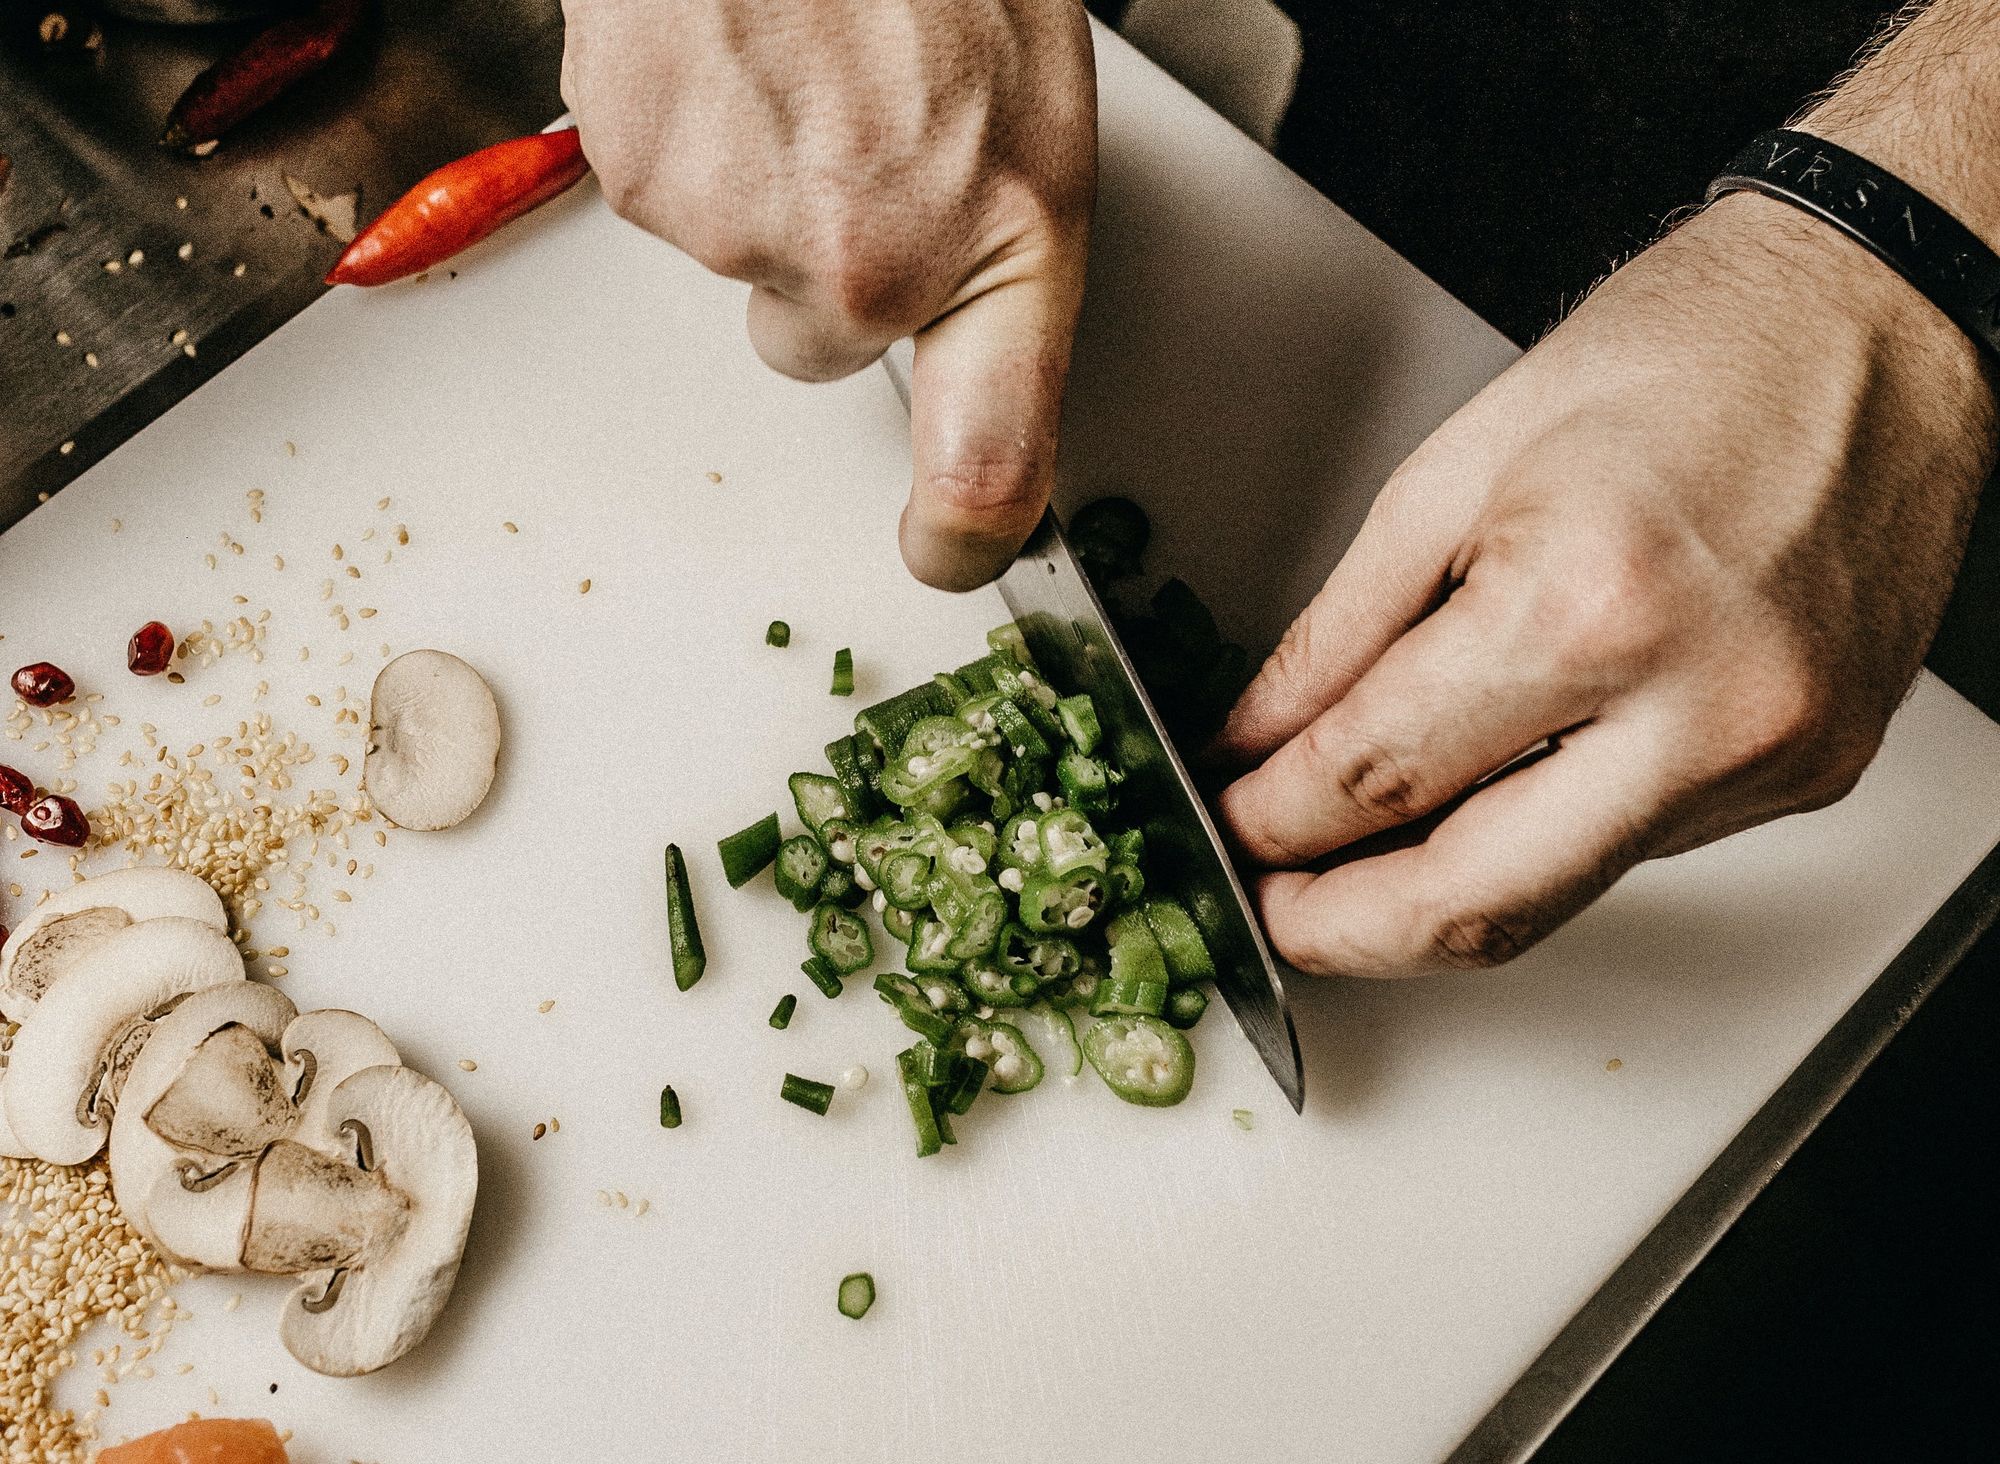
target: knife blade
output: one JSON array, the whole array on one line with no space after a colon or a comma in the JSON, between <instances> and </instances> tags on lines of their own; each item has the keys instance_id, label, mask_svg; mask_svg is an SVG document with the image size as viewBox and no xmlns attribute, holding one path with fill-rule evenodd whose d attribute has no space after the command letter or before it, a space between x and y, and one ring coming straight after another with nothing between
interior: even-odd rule
<instances>
[{"instance_id":1,"label":"knife blade","mask_svg":"<svg viewBox=\"0 0 2000 1464\"><path fill-rule=\"evenodd\" d=\"M1182 899L1207 942L1217 970L1216 987L1295 1111L1302 1111L1304 1099L1303 1059L1279 972L1213 822L1093 588L1080 570L1052 509L1046 511L1024 548L998 581L998 588L1040 666L1065 690L1089 692L1114 760L1124 773L1120 809L1145 831L1149 876ZM884 357L884 365L907 409L909 402L909 342L903 342Z\"/></svg>"}]
</instances>

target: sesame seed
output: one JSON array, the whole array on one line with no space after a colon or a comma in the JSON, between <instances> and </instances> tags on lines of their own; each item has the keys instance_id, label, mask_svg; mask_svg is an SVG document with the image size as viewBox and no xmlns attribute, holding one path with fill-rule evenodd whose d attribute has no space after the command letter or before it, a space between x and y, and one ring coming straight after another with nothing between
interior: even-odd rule
<instances>
[{"instance_id":1,"label":"sesame seed","mask_svg":"<svg viewBox=\"0 0 2000 1464\"><path fill-rule=\"evenodd\" d=\"M75 447L75 443L72 439L60 444L59 453L66 456L72 453Z\"/></svg>"},{"instance_id":2,"label":"sesame seed","mask_svg":"<svg viewBox=\"0 0 2000 1464\"><path fill-rule=\"evenodd\" d=\"M477 1070L477 1062L471 1059L467 1058L459 1060L457 1065L462 1071L470 1073Z\"/></svg>"},{"instance_id":3,"label":"sesame seed","mask_svg":"<svg viewBox=\"0 0 2000 1464\"><path fill-rule=\"evenodd\" d=\"M580 594L587 595L590 591L592 587L592 579L586 578L580 582L579 589Z\"/></svg>"},{"instance_id":4,"label":"sesame seed","mask_svg":"<svg viewBox=\"0 0 2000 1464\"><path fill-rule=\"evenodd\" d=\"M86 366L91 369L97 369L100 364L99 359L94 352L86 352L84 358Z\"/></svg>"},{"instance_id":5,"label":"sesame seed","mask_svg":"<svg viewBox=\"0 0 2000 1464\"><path fill-rule=\"evenodd\" d=\"M532 1140L538 1141L547 1134L547 1127L545 1123L539 1122L534 1125L531 1136Z\"/></svg>"},{"instance_id":6,"label":"sesame seed","mask_svg":"<svg viewBox=\"0 0 2000 1464\"><path fill-rule=\"evenodd\" d=\"M547 999L538 1004L537 1009L539 1013L545 1014L551 1011L555 1007L556 1003L554 999Z\"/></svg>"},{"instance_id":7,"label":"sesame seed","mask_svg":"<svg viewBox=\"0 0 2000 1464\"><path fill-rule=\"evenodd\" d=\"M194 244L190 241L182 243L176 251L178 258L184 261L190 260L194 253Z\"/></svg>"},{"instance_id":8,"label":"sesame seed","mask_svg":"<svg viewBox=\"0 0 2000 1464\"><path fill-rule=\"evenodd\" d=\"M705 474L708 481L714 484L720 484L723 480L722 475L718 472L714 471L710 471Z\"/></svg>"},{"instance_id":9,"label":"sesame seed","mask_svg":"<svg viewBox=\"0 0 2000 1464\"><path fill-rule=\"evenodd\" d=\"M503 523L504 530L510 534L518 534L519 530L518 525L511 521L507 521Z\"/></svg>"}]
</instances>

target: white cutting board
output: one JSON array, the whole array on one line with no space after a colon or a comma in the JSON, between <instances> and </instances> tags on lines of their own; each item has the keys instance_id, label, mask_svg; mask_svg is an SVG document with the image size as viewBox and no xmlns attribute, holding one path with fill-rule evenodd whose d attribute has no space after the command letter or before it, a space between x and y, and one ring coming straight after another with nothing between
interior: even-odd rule
<instances>
[{"instance_id":1,"label":"white cutting board","mask_svg":"<svg viewBox=\"0 0 2000 1464\"><path fill-rule=\"evenodd\" d=\"M1221 1009L1200 1028L1196 1093L1166 1113L1125 1108L1091 1079L979 1104L954 1151L918 1162L890 1068L903 1034L861 980L829 1004L797 976L803 922L768 887L727 891L712 840L768 810L859 704L974 654L999 598L932 594L901 573L892 534L907 474L905 421L885 378L806 388L767 374L741 339L742 292L613 219L588 187L424 286L329 296L0 540L0 630L9 664L49 655L179 747L228 729L260 675L280 725L350 754L304 693L366 688L378 644L449 647L486 671L502 702L508 745L489 805L451 834L396 836L327 938L260 918L262 941L289 940L292 997L364 1010L458 1095L479 1134L483 1188L458 1294L423 1350L374 1379L331 1382L295 1367L275 1340L282 1281L199 1278L153 1379L117 1385L105 1436L156 1428L192 1410L273 1416L302 1460L904 1460L1437 1460L1477 1419L2000 835L2000 729L1926 677L1861 788L1841 806L1641 871L1567 931L1507 971L1411 984L1296 983L1310 1103L1295 1119ZM1163 554L1216 600L1232 633L1267 643L1327 570L1375 484L1433 424L1512 357L1511 347L1103 31L1104 219L1069 437L1073 490L1125 486L1154 508ZM231 658L178 689L123 673L122 640L141 619L226 619L236 592L273 611L266 664ZM667 978L659 849L670 838L689 849L711 964L687 995ZM819 1120L777 1099L783 1071L829 1079L858 1061L876 1076ZM381 613L340 635L318 597L337 540L366 572L338 598ZM870 1269L881 1299L860 1325L835 1314L836 1280ZM856 701L825 695L833 650L856 649ZM654 1124L659 1085L678 1088L688 1121L673 1133ZM764 1025L785 990L801 993L789 1032ZM599 1188L651 1201L648 1215L599 1205ZM396 522L413 536L388 567L375 552ZM774 615L794 627L788 651L761 645ZM85 1405L97 1378L82 1366L64 1396ZM224 530L248 547L203 568Z\"/></svg>"}]
</instances>

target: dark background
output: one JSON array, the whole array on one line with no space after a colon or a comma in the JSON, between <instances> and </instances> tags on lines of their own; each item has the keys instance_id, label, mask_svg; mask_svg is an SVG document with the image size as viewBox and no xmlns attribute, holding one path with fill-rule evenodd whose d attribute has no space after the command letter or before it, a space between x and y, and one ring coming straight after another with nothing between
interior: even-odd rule
<instances>
[{"instance_id":1,"label":"dark background","mask_svg":"<svg viewBox=\"0 0 2000 1464\"><path fill-rule=\"evenodd\" d=\"M1527 345L1613 265L1648 242L1750 136L1782 121L1841 70L1884 22L1891 7L1843 0L1615 0L1567 4L1535 0L1278 0L1300 23L1306 49L1299 94L1277 142L1287 163L1515 340ZM2000 1349L1987 1299L1995 1293L2000 1207L1993 1198L1998 939L1988 938L1945 984L1537 1456L1541 1464L1741 1460L1946 1461L2000 1458ZM2000 497L1991 492L1931 665L1992 716L2000 712ZM1092 0L1092 7L1115 21L1123 0Z\"/></svg>"}]
</instances>

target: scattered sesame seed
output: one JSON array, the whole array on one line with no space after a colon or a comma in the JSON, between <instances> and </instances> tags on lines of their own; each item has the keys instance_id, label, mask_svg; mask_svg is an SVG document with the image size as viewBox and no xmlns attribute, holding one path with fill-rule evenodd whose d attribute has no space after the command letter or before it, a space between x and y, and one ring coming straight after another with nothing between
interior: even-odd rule
<instances>
[{"instance_id":1,"label":"scattered sesame seed","mask_svg":"<svg viewBox=\"0 0 2000 1464\"><path fill-rule=\"evenodd\" d=\"M124 266L123 261L113 258L104 261L102 267L107 274L116 275L122 273Z\"/></svg>"},{"instance_id":2,"label":"scattered sesame seed","mask_svg":"<svg viewBox=\"0 0 2000 1464\"><path fill-rule=\"evenodd\" d=\"M60 454L66 456L71 454L75 448L75 442L71 439L61 444L59 451Z\"/></svg>"},{"instance_id":3,"label":"scattered sesame seed","mask_svg":"<svg viewBox=\"0 0 2000 1464\"><path fill-rule=\"evenodd\" d=\"M504 530L510 534L518 534L519 530L518 525L511 521L507 521L502 523Z\"/></svg>"},{"instance_id":4,"label":"scattered sesame seed","mask_svg":"<svg viewBox=\"0 0 2000 1464\"><path fill-rule=\"evenodd\" d=\"M544 1137L547 1133L547 1127L545 1123L537 1122L534 1127L531 1135L531 1139L537 1141Z\"/></svg>"},{"instance_id":5,"label":"scattered sesame seed","mask_svg":"<svg viewBox=\"0 0 2000 1464\"><path fill-rule=\"evenodd\" d=\"M1623 1066L1622 1060L1614 1057L1606 1062L1606 1070L1612 1072L1619 1071Z\"/></svg>"},{"instance_id":6,"label":"scattered sesame seed","mask_svg":"<svg viewBox=\"0 0 2000 1464\"><path fill-rule=\"evenodd\" d=\"M457 1065L462 1071L470 1073L477 1070L477 1062L471 1059L467 1058L459 1060Z\"/></svg>"},{"instance_id":7,"label":"scattered sesame seed","mask_svg":"<svg viewBox=\"0 0 2000 1464\"><path fill-rule=\"evenodd\" d=\"M714 471L710 471L705 474L708 481L714 484L720 484L723 480L722 475L718 472Z\"/></svg>"},{"instance_id":8,"label":"scattered sesame seed","mask_svg":"<svg viewBox=\"0 0 2000 1464\"><path fill-rule=\"evenodd\" d=\"M60 347L67 347L74 343L70 333L65 330L58 329L54 335L54 341Z\"/></svg>"},{"instance_id":9,"label":"scattered sesame seed","mask_svg":"<svg viewBox=\"0 0 2000 1464\"><path fill-rule=\"evenodd\" d=\"M99 359L94 352L86 352L84 358L86 366L91 369L97 369L100 364Z\"/></svg>"},{"instance_id":10,"label":"scattered sesame seed","mask_svg":"<svg viewBox=\"0 0 2000 1464\"><path fill-rule=\"evenodd\" d=\"M590 591L592 587L592 579L586 578L580 582L579 589L580 594L587 595Z\"/></svg>"},{"instance_id":11,"label":"scattered sesame seed","mask_svg":"<svg viewBox=\"0 0 2000 1464\"><path fill-rule=\"evenodd\" d=\"M598 1204L609 1207L613 1203L611 1195L607 1190L599 1189L596 1193Z\"/></svg>"},{"instance_id":12,"label":"scattered sesame seed","mask_svg":"<svg viewBox=\"0 0 2000 1464\"><path fill-rule=\"evenodd\" d=\"M176 251L178 258L184 261L190 260L194 253L194 244L190 241L182 243Z\"/></svg>"},{"instance_id":13,"label":"scattered sesame seed","mask_svg":"<svg viewBox=\"0 0 2000 1464\"><path fill-rule=\"evenodd\" d=\"M186 197L182 196L176 198L175 203L177 210L186 210L188 206L188 201Z\"/></svg>"},{"instance_id":14,"label":"scattered sesame seed","mask_svg":"<svg viewBox=\"0 0 2000 1464\"><path fill-rule=\"evenodd\" d=\"M537 1009L539 1013L545 1014L551 1011L555 1007L556 1003L554 999L545 999L538 1005Z\"/></svg>"},{"instance_id":15,"label":"scattered sesame seed","mask_svg":"<svg viewBox=\"0 0 2000 1464\"><path fill-rule=\"evenodd\" d=\"M232 276L236 278L243 278L247 272L247 264L239 262L235 264L232 270Z\"/></svg>"}]
</instances>

